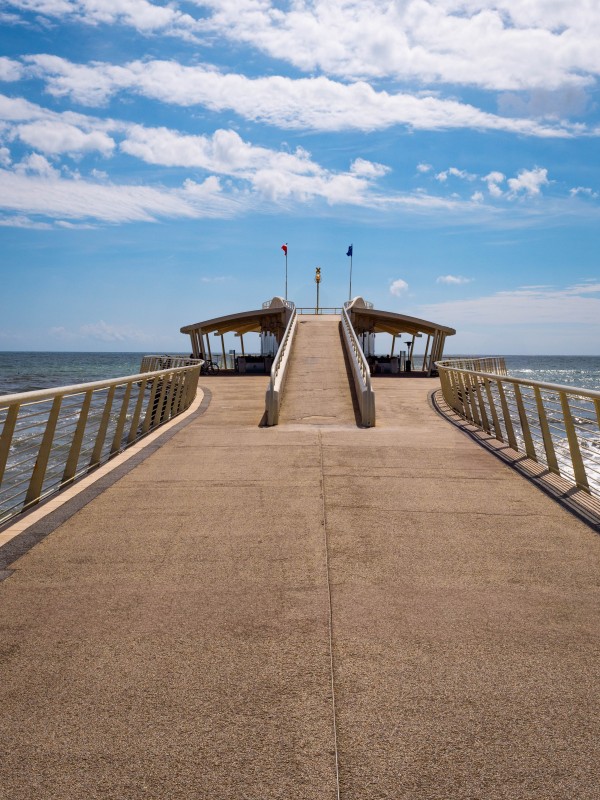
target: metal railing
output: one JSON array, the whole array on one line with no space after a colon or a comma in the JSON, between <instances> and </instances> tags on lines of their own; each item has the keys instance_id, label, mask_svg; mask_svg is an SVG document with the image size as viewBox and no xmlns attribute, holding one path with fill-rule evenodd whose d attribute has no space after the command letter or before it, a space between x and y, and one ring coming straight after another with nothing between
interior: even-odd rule
<instances>
[{"instance_id":1,"label":"metal railing","mask_svg":"<svg viewBox=\"0 0 600 800\"><path fill-rule=\"evenodd\" d=\"M488 373L493 373L497 375L506 375L508 374L504 357L494 356L487 356L483 357L480 356L476 357L454 357L440 363L449 363L455 368Z\"/></svg>"},{"instance_id":2,"label":"metal railing","mask_svg":"<svg viewBox=\"0 0 600 800\"><path fill-rule=\"evenodd\" d=\"M202 365L203 361L199 359L177 355L171 355L166 354L162 355L147 355L143 356L140 368L140 372L147 372L159 370L185 367L190 366Z\"/></svg>"},{"instance_id":3,"label":"metal railing","mask_svg":"<svg viewBox=\"0 0 600 800\"><path fill-rule=\"evenodd\" d=\"M600 391L596 391L511 377L507 375L456 367L454 360L437 362L444 399L459 415L513 449L546 466L550 472L560 475L595 497L600 497Z\"/></svg>"},{"instance_id":4,"label":"metal railing","mask_svg":"<svg viewBox=\"0 0 600 800\"><path fill-rule=\"evenodd\" d=\"M271 369L269 386L266 392L265 402L268 426L278 425L279 414L292 347L297 325L297 310L294 309L289 321Z\"/></svg>"},{"instance_id":5,"label":"metal railing","mask_svg":"<svg viewBox=\"0 0 600 800\"><path fill-rule=\"evenodd\" d=\"M346 309L341 310L342 329L345 343L352 370L361 416L362 426L371 427L375 425L375 395L371 383L370 369Z\"/></svg>"},{"instance_id":6,"label":"metal railing","mask_svg":"<svg viewBox=\"0 0 600 800\"><path fill-rule=\"evenodd\" d=\"M278 298L282 300L284 306L292 311L295 307L295 304L291 301L282 298ZM273 302L273 299L262 302L262 308L265 309L270 308Z\"/></svg>"},{"instance_id":7,"label":"metal railing","mask_svg":"<svg viewBox=\"0 0 600 800\"><path fill-rule=\"evenodd\" d=\"M360 298L363 300L364 304L364 308L368 309L372 309L374 308L374 304L372 302L364 300L364 298ZM344 308L348 308L349 307L353 304L354 300L344 301Z\"/></svg>"},{"instance_id":8,"label":"metal railing","mask_svg":"<svg viewBox=\"0 0 600 800\"><path fill-rule=\"evenodd\" d=\"M313 315L337 315L341 313L342 309L341 307L297 307L296 310L298 314Z\"/></svg>"},{"instance_id":9,"label":"metal railing","mask_svg":"<svg viewBox=\"0 0 600 800\"><path fill-rule=\"evenodd\" d=\"M188 408L196 394L200 369L200 364L193 366L147 372L119 378L10 395L0 396L0 523L36 504L48 495L66 486L114 456L154 429Z\"/></svg>"}]
</instances>

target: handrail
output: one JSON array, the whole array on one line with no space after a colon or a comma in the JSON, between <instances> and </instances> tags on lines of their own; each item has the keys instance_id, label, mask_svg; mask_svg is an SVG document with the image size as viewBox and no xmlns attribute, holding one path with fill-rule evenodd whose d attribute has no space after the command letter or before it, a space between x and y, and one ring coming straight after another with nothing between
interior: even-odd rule
<instances>
[{"instance_id":1,"label":"handrail","mask_svg":"<svg viewBox=\"0 0 600 800\"><path fill-rule=\"evenodd\" d=\"M140 368L140 372L146 372L171 368L176 368L189 366L202 365L203 361L200 359L178 355L162 354L163 355L153 354L143 356Z\"/></svg>"},{"instance_id":2,"label":"handrail","mask_svg":"<svg viewBox=\"0 0 600 800\"><path fill-rule=\"evenodd\" d=\"M347 351L351 366L361 414L362 425L366 427L375 426L375 395L372 387L370 369L367 361L351 322L347 311L344 307L341 312L342 328Z\"/></svg>"},{"instance_id":3,"label":"handrail","mask_svg":"<svg viewBox=\"0 0 600 800\"><path fill-rule=\"evenodd\" d=\"M191 366L157 370L116 378L29 392L0 396L0 523L38 503L41 499L67 485L113 457L151 431L188 408L196 395L201 362Z\"/></svg>"},{"instance_id":4,"label":"handrail","mask_svg":"<svg viewBox=\"0 0 600 800\"><path fill-rule=\"evenodd\" d=\"M265 402L268 426L273 426L278 424L281 403L294 336L297 326L297 309L294 308L272 366L269 385L266 393Z\"/></svg>"},{"instance_id":5,"label":"handrail","mask_svg":"<svg viewBox=\"0 0 600 800\"><path fill-rule=\"evenodd\" d=\"M546 466L550 471L575 483L578 487L595 496L600 498L600 391L518 378L507 375L455 366L454 360L436 362L445 402L463 418L529 458Z\"/></svg>"},{"instance_id":6,"label":"handrail","mask_svg":"<svg viewBox=\"0 0 600 800\"><path fill-rule=\"evenodd\" d=\"M298 314L315 315L325 315L329 314L334 315L340 314L342 307L324 307L320 306L318 307L297 307L296 310Z\"/></svg>"}]
</instances>

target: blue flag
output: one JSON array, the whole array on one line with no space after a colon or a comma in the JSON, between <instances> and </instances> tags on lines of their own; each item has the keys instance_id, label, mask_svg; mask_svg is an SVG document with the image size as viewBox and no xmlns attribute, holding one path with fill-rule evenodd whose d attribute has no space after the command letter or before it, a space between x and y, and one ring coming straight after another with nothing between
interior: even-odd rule
<instances>
[{"instance_id":1,"label":"blue flag","mask_svg":"<svg viewBox=\"0 0 600 800\"><path fill-rule=\"evenodd\" d=\"M347 256L352 257L353 253L353 245L350 245L346 254Z\"/></svg>"}]
</instances>

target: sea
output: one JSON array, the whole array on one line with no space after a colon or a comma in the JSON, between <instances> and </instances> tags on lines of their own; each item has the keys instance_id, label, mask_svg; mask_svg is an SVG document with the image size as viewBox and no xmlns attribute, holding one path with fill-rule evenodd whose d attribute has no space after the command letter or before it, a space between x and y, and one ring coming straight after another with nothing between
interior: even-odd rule
<instances>
[{"instance_id":1,"label":"sea","mask_svg":"<svg viewBox=\"0 0 600 800\"><path fill-rule=\"evenodd\" d=\"M0 352L0 394L9 394L120 377L138 373L143 353L128 352ZM507 372L515 377L600 391L600 356L560 356L548 355L538 356L506 355Z\"/></svg>"},{"instance_id":2,"label":"sea","mask_svg":"<svg viewBox=\"0 0 600 800\"><path fill-rule=\"evenodd\" d=\"M0 352L0 395L31 391L121 377L139 373L143 353L139 352L8 352Z\"/></svg>"}]
</instances>

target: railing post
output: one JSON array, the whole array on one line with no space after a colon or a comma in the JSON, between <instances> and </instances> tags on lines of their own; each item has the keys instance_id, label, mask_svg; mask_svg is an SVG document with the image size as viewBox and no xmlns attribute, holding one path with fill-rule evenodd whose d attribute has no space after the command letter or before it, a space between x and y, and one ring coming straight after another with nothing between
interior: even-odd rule
<instances>
[{"instance_id":1,"label":"railing post","mask_svg":"<svg viewBox=\"0 0 600 800\"><path fill-rule=\"evenodd\" d=\"M0 439L0 486L2 483L3 477L10 450L15 427L21 405L16 403L9 407Z\"/></svg>"},{"instance_id":2,"label":"railing post","mask_svg":"<svg viewBox=\"0 0 600 800\"><path fill-rule=\"evenodd\" d=\"M490 381L485 377L483 380L488 400L488 403L492 417L494 429L494 435L497 440L504 441L495 404L491 389Z\"/></svg>"},{"instance_id":3,"label":"railing post","mask_svg":"<svg viewBox=\"0 0 600 800\"><path fill-rule=\"evenodd\" d=\"M514 431L514 429L508 406L507 400L502 381L498 378L497 383L498 391L500 398L503 415L503 420L510 448L518 452L518 447Z\"/></svg>"},{"instance_id":4,"label":"railing post","mask_svg":"<svg viewBox=\"0 0 600 800\"><path fill-rule=\"evenodd\" d=\"M153 415L153 412L158 385L160 376L155 376L152 383L151 391L142 428L142 434L145 434L149 431Z\"/></svg>"},{"instance_id":5,"label":"railing post","mask_svg":"<svg viewBox=\"0 0 600 800\"><path fill-rule=\"evenodd\" d=\"M528 457L536 461L538 460L530 430L529 424L524 406L521 392L518 384L513 384L513 389L515 396L522 433L524 438L525 450Z\"/></svg>"},{"instance_id":6,"label":"railing post","mask_svg":"<svg viewBox=\"0 0 600 800\"><path fill-rule=\"evenodd\" d=\"M534 386L534 392L537 410L544 446L548 468L555 473L560 474L554 446L550 430L548 425L546 411L543 403L543 399L539 388Z\"/></svg>"},{"instance_id":7,"label":"railing post","mask_svg":"<svg viewBox=\"0 0 600 800\"><path fill-rule=\"evenodd\" d=\"M112 443L110 453L111 456L117 453L121 448L121 440L124 427L131 394L132 384L130 381L127 385L121 406L121 408Z\"/></svg>"},{"instance_id":8,"label":"railing post","mask_svg":"<svg viewBox=\"0 0 600 800\"><path fill-rule=\"evenodd\" d=\"M55 431L59 416L63 397L58 394L54 399L46 425L45 431L42 439L24 503L24 508L39 501Z\"/></svg>"},{"instance_id":9,"label":"railing post","mask_svg":"<svg viewBox=\"0 0 600 800\"><path fill-rule=\"evenodd\" d=\"M87 421L92 400L93 392L88 390L85 394L76 429L74 434L62 479L61 485L64 485L72 481L76 473Z\"/></svg>"},{"instance_id":10,"label":"railing post","mask_svg":"<svg viewBox=\"0 0 600 800\"><path fill-rule=\"evenodd\" d=\"M138 382L138 396L127 439L127 443L130 444L137 438L137 429L141 415L145 393L147 385L147 380L142 380Z\"/></svg>"},{"instance_id":11,"label":"railing post","mask_svg":"<svg viewBox=\"0 0 600 800\"><path fill-rule=\"evenodd\" d=\"M97 434L95 444L89 464L90 469L100 463L102 450L104 444L109 423L113 400L115 392L115 386L111 386L108 392L99 428Z\"/></svg>"},{"instance_id":12,"label":"railing post","mask_svg":"<svg viewBox=\"0 0 600 800\"><path fill-rule=\"evenodd\" d=\"M475 377L475 387L479 408L481 418L481 422L483 430L487 433L491 433L490 428L489 422L483 399L481 392L480 383L479 378Z\"/></svg>"},{"instance_id":13,"label":"railing post","mask_svg":"<svg viewBox=\"0 0 600 800\"><path fill-rule=\"evenodd\" d=\"M559 392L561 405L573 467L576 485L589 492L589 485L580 449L576 431L574 426L573 419L566 392Z\"/></svg>"}]
</instances>

